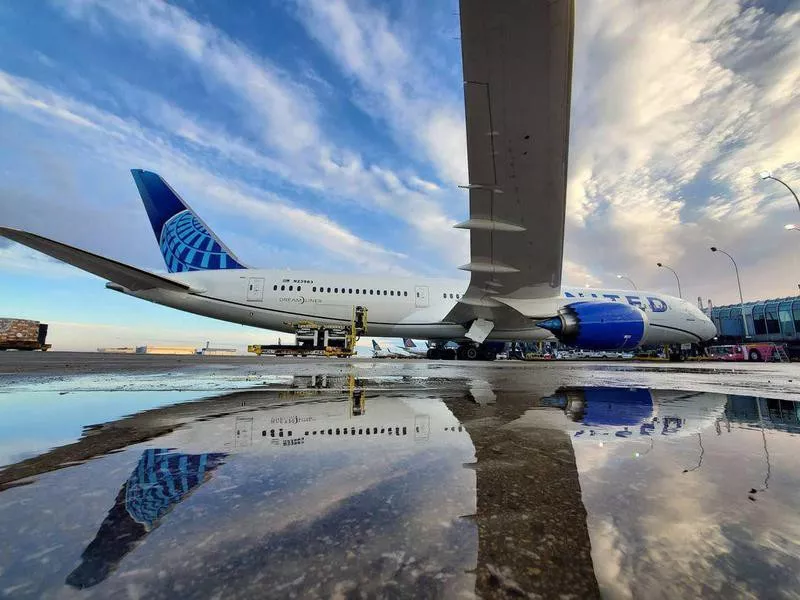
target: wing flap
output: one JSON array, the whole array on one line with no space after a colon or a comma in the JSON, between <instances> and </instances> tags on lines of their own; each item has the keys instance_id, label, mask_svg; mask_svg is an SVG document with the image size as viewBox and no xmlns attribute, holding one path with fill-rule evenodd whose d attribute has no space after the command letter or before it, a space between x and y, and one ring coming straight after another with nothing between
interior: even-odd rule
<instances>
[{"instance_id":1,"label":"wing flap","mask_svg":"<svg viewBox=\"0 0 800 600\"><path fill-rule=\"evenodd\" d=\"M186 292L190 291L190 287L161 276L56 241L28 232L10 228L0 227L0 235L100 277L104 278L132 291L141 291L155 288Z\"/></svg>"}]
</instances>

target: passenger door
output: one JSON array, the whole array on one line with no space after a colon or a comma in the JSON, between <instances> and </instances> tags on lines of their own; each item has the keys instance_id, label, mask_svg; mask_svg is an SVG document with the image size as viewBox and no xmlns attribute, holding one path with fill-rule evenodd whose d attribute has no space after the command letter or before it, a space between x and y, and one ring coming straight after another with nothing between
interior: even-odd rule
<instances>
[{"instance_id":1,"label":"passenger door","mask_svg":"<svg viewBox=\"0 0 800 600\"><path fill-rule=\"evenodd\" d=\"M235 422L235 447L243 447L250 446L252 442L253 424L253 417L236 417Z\"/></svg>"},{"instance_id":2,"label":"passenger door","mask_svg":"<svg viewBox=\"0 0 800 600\"><path fill-rule=\"evenodd\" d=\"M429 290L428 286L415 286L415 306L421 308L429 306Z\"/></svg>"},{"instance_id":3,"label":"passenger door","mask_svg":"<svg viewBox=\"0 0 800 600\"><path fill-rule=\"evenodd\" d=\"M249 278L248 284L247 297L247 301L255 301L259 302L263 301L264 283L264 278Z\"/></svg>"}]
</instances>

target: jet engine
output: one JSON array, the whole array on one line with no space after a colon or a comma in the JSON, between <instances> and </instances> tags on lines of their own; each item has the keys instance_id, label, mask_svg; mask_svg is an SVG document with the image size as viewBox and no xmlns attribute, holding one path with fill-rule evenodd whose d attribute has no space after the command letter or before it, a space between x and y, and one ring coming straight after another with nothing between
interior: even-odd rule
<instances>
[{"instance_id":1,"label":"jet engine","mask_svg":"<svg viewBox=\"0 0 800 600\"><path fill-rule=\"evenodd\" d=\"M552 332L559 341L565 344L589 350L626 350L636 348L645 337L648 327L648 319L646 313L638 307L619 302L583 301L569 304L559 309L557 316L536 323L536 325Z\"/></svg>"}]
</instances>

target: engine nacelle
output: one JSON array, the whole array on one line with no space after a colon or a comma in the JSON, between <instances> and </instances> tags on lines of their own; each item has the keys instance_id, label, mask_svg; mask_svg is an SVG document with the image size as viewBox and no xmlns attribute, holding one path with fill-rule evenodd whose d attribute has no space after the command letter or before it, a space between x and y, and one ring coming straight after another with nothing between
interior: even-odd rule
<instances>
[{"instance_id":1,"label":"engine nacelle","mask_svg":"<svg viewBox=\"0 0 800 600\"><path fill-rule=\"evenodd\" d=\"M557 316L537 323L536 325L552 332L561 343L589 350L626 350L636 348L645 337L649 325L646 313L637 307L622 302L609 302L583 301L569 304L559 309Z\"/></svg>"}]
</instances>

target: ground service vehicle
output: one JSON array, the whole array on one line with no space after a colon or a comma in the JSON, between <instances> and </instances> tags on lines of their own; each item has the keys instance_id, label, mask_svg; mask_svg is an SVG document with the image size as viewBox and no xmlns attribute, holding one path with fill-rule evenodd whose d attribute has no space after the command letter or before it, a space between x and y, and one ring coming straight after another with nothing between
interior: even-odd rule
<instances>
[{"instance_id":1,"label":"ground service vehicle","mask_svg":"<svg viewBox=\"0 0 800 600\"><path fill-rule=\"evenodd\" d=\"M48 325L37 321L22 319L18 319L0 318L0 350L38 350L45 351L51 348L51 345L45 343L48 330Z\"/></svg>"},{"instance_id":2,"label":"ground service vehicle","mask_svg":"<svg viewBox=\"0 0 800 600\"><path fill-rule=\"evenodd\" d=\"M707 349L709 357L716 360L727 361L749 361L758 362L781 361L788 361L788 357L784 346L773 343L756 343L752 344L745 344L712 346Z\"/></svg>"}]
</instances>

